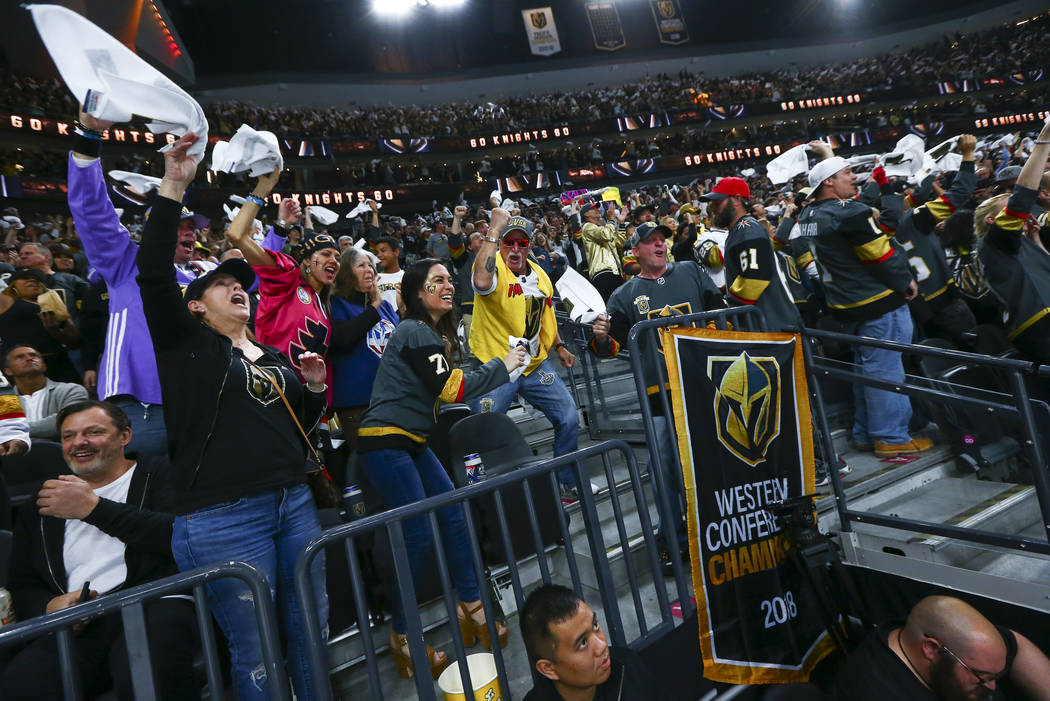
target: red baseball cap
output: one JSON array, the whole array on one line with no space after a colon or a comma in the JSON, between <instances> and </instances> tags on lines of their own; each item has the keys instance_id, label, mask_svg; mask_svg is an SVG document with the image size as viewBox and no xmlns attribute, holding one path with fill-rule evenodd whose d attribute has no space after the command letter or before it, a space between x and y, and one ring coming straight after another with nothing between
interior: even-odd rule
<instances>
[{"instance_id":1,"label":"red baseball cap","mask_svg":"<svg viewBox=\"0 0 1050 701\"><path fill-rule=\"evenodd\" d=\"M710 192L700 196L699 200L708 201L722 199L731 196L738 196L745 199L750 199L750 189L747 183L743 178L735 177L725 177L718 181L714 187Z\"/></svg>"}]
</instances>

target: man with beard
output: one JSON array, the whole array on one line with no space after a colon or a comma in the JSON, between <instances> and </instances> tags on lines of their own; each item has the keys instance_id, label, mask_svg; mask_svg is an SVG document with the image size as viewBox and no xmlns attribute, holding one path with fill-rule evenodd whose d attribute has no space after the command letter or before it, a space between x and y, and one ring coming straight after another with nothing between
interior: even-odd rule
<instances>
[{"instance_id":1,"label":"man with beard","mask_svg":"<svg viewBox=\"0 0 1050 701\"><path fill-rule=\"evenodd\" d=\"M910 612L904 626L878 627L860 645L837 675L829 697L834 701L986 701L1015 697L1005 695L1002 686L1005 679L1011 691L1023 692L1025 698L1041 701L1050 700L1050 660L1025 636L991 622L969 604L949 596L931 596L921 600Z\"/></svg>"},{"instance_id":2,"label":"man with beard","mask_svg":"<svg viewBox=\"0 0 1050 701\"><path fill-rule=\"evenodd\" d=\"M743 178L727 177L721 179L708 194L702 195L700 199L709 202L715 228L729 230L725 245L725 271L728 296L738 304L757 306L763 314L767 330L774 331L796 329L802 325L802 320L781 272L768 230L752 216L748 215L750 188Z\"/></svg>"},{"instance_id":3,"label":"man with beard","mask_svg":"<svg viewBox=\"0 0 1050 701\"><path fill-rule=\"evenodd\" d=\"M158 460L145 464L124 455L132 436L128 416L109 402L85 401L64 407L55 419L69 473L43 483L36 501L21 508L14 528L9 587L18 620L25 620L81 604L84 589L89 599L176 574L171 548L173 516L153 510L163 490ZM166 597L145 605L145 614L150 658L163 699L199 699L199 684L192 670L196 636L192 603L180 598ZM75 626L76 635L71 638L72 658L84 691L92 698L112 687L121 701L134 698L123 627L119 617L110 616ZM8 663L0 686L7 701L60 698L62 694L58 648L52 635L35 639Z\"/></svg>"},{"instance_id":4,"label":"man with beard","mask_svg":"<svg viewBox=\"0 0 1050 701\"><path fill-rule=\"evenodd\" d=\"M549 351L555 351L562 365L570 368L576 359L559 337L553 306L554 287L539 265L528 260L534 224L520 216L511 218L505 210L496 207L491 213L488 235L484 237L472 268L472 284L475 295L473 321L470 328L469 346L482 365L495 357L503 358L510 348L523 344L527 351L524 371L511 373L511 381L472 403L472 411L505 413L517 393L545 415L554 426L554 458L575 451L578 446L578 415L574 399L548 358ZM578 497L576 479L570 467L558 470L564 499L574 500Z\"/></svg>"}]
</instances>

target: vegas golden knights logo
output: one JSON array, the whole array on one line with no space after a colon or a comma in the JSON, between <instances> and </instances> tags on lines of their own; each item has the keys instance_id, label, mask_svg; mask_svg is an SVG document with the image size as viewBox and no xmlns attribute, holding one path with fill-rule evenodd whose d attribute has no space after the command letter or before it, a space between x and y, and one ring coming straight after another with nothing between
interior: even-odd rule
<instances>
[{"instance_id":1,"label":"vegas golden knights logo","mask_svg":"<svg viewBox=\"0 0 1050 701\"><path fill-rule=\"evenodd\" d=\"M671 19L675 17L677 13L674 4L671 0L661 0L658 4L659 11L662 17L666 19Z\"/></svg>"},{"instance_id":2,"label":"vegas golden knights logo","mask_svg":"<svg viewBox=\"0 0 1050 701\"><path fill-rule=\"evenodd\" d=\"M530 340L535 338L539 335L541 327L542 316L546 303L546 299L542 297L527 296L526 299L526 315L524 329L522 337Z\"/></svg>"},{"instance_id":3,"label":"vegas golden knights logo","mask_svg":"<svg viewBox=\"0 0 1050 701\"><path fill-rule=\"evenodd\" d=\"M766 460L766 454L771 442L780 434L780 410L781 378L779 365L774 357L751 357L746 351L737 356L711 356L708 360L708 375L717 388L714 400L717 439L734 455L753 468Z\"/></svg>"},{"instance_id":4,"label":"vegas golden knights logo","mask_svg":"<svg viewBox=\"0 0 1050 701\"><path fill-rule=\"evenodd\" d=\"M266 372L254 366L245 364L247 379L247 392L264 405L268 405L279 399L279 394L275 389L271 378L282 384L282 391L285 391L282 373L276 370Z\"/></svg>"},{"instance_id":5,"label":"vegas golden knights logo","mask_svg":"<svg viewBox=\"0 0 1050 701\"><path fill-rule=\"evenodd\" d=\"M531 24L537 29L543 29L547 24L546 12L534 12L530 14Z\"/></svg>"}]
</instances>

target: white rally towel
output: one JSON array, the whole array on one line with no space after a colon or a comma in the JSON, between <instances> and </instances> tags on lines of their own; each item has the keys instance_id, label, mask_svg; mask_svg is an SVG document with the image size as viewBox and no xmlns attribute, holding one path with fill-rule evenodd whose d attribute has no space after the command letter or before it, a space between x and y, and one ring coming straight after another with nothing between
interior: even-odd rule
<instances>
[{"instance_id":1,"label":"white rally towel","mask_svg":"<svg viewBox=\"0 0 1050 701\"><path fill-rule=\"evenodd\" d=\"M961 136L957 135L939 144L926 152L935 162L941 159L956 148L956 144Z\"/></svg>"},{"instance_id":2,"label":"white rally towel","mask_svg":"<svg viewBox=\"0 0 1050 701\"><path fill-rule=\"evenodd\" d=\"M163 179L137 173L119 170L112 170L107 173L111 179L123 183L140 195L145 195L154 190L158 189Z\"/></svg>"},{"instance_id":3,"label":"white rally towel","mask_svg":"<svg viewBox=\"0 0 1050 701\"><path fill-rule=\"evenodd\" d=\"M330 226L339 219L338 215L331 210L321 206L311 205L309 208L310 216L315 220L324 226Z\"/></svg>"},{"instance_id":4,"label":"white rally towel","mask_svg":"<svg viewBox=\"0 0 1050 701\"><path fill-rule=\"evenodd\" d=\"M276 169L283 170L284 164L277 138L271 131L258 131L246 124L242 125L228 142L222 141L216 142L212 152L212 170L219 172L240 173L247 171L252 178L271 173Z\"/></svg>"},{"instance_id":5,"label":"white rally towel","mask_svg":"<svg viewBox=\"0 0 1050 701\"><path fill-rule=\"evenodd\" d=\"M883 160L886 176L894 176L911 177L917 174L923 167L925 160L925 143L921 137L913 134L908 134L898 141L893 151L885 155Z\"/></svg>"},{"instance_id":6,"label":"white rally towel","mask_svg":"<svg viewBox=\"0 0 1050 701\"><path fill-rule=\"evenodd\" d=\"M592 323L598 316L606 313L605 302L596 288L573 268L568 267L558 280L556 286L560 296L571 304L570 318L579 323Z\"/></svg>"},{"instance_id":7,"label":"white rally towel","mask_svg":"<svg viewBox=\"0 0 1050 701\"><path fill-rule=\"evenodd\" d=\"M855 168L873 166L878 160L879 156L875 154L864 154L862 155L855 155L846 159L849 164Z\"/></svg>"},{"instance_id":8,"label":"white rally towel","mask_svg":"<svg viewBox=\"0 0 1050 701\"><path fill-rule=\"evenodd\" d=\"M202 108L191 96L113 37L77 13L58 5L34 4L27 6L44 44L67 86L88 114L101 120L122 123L130 121L134 115L148 119L147 128L154 133L170 133L179 137L191 131L200 137L187 153L200 160L208 142L208 124ZM168 144L161 151L170 149Z\"/></svg>"},{"instance_id":9,"label":"white rally towel","mask_svg":"<svg viewBox=\"0 0 1050 701\"><path fill-rule=\"evenodd\" d=\"M778 185L788 182L792 178L809 170L806 145L801 143L778 156L766 164L766 173L771 183Z\"/></svg>"},{"instance_id":10,"label":"white rally towel","mask_svg":"<svg viewBox=\"0 0 1050 701\"><path fill-rule=\"evenodd\" d=\"M368 200L360 203L353 209L345 215L347 219L354 219L355 217L368 214L369 216L371 213L371 208L368 203ZM382 203L377 203L377 209L382 209Z\"/></svg>"}]
</instances>

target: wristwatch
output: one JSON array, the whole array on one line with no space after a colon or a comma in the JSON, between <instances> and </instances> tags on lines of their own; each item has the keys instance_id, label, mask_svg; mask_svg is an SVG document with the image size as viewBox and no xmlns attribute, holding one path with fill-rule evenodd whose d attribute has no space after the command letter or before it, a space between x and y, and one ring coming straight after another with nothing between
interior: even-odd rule
<instances>
[{"instance_id":1,"label":"wristwatch","mask_svg":"<svg viewBox=\"0 0 1050 701\"><path fill-rule=\"evenodd\" d=\"M494 237L484 236L483 239L486 242L499 244L499 239Z\"/></svg>"}]
</instances>

